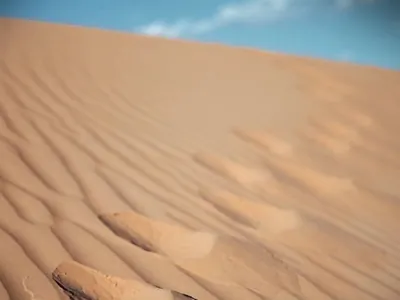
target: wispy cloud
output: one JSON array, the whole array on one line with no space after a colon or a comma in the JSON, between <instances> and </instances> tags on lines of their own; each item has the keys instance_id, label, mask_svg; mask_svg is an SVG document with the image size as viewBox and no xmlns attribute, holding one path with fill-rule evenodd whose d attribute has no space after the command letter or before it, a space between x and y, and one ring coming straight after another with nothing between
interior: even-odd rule
<instances>
[{"instance_id":1,"label":"wispy cloud","mask_svg":"<svg viewBox=\"0 0 400 300\"><path fill-rule=\"evenodd\" d=\"M188 19L181 19L172 23L167 23L163 21L157 21L139 28L139 32L144 34L171 37L176 37L188 34L200 34L215 30L232 24L243 23L258 23L268 21L272 21L280 19L288 13L288 7L293 0L248 0L246 1L232 3L219 7L213 15L208 18L194 20Z\"/></svg>"},{"instance_id":2,"label":"wispy cloud","mask_svg":"<svg viewBox=\"0 0 400 300\"><path fill-rule=\"evenodd\" d=\"M196 35L205 33L234 24L258 24L268 22L272 22L281 20L289 16L299 13L312 5L327 0L247 0L240 2L233 2L218 8L213 15L207 18L192 20L194 19L183 18L172 23L168 23L161 20L155 21L147 25L141 27L137 29L140 33L153 36L176 37L187 35ZM373 1L371 0L329 0L334 2L337 7L342 8L346 8L350 6L355 2L360 1Z\"/></svg>"},{"instance_id":3,"label":"wispy cloud","mask_svg":"<svg viewBox=\"0 0 400 300\"><path fill-rule=\"evenodd\" d=\"M355 56L355 54L352 50L348 49L345 49L338 53L339 54L335 57L339 60L344 62L348 62L354 60Z\"/></svg>"},{"instance_id":4,"label":"wispy cloud","mask_svg":"<svg viewBox=\"0 0 400 300\"><path fill-rule=\"evenodd\" d=\"M340 9L346 9L352 6L357 3L372 3L376 1L374 0L335 0L335 5Z\"/></svg>"}]
</instances>

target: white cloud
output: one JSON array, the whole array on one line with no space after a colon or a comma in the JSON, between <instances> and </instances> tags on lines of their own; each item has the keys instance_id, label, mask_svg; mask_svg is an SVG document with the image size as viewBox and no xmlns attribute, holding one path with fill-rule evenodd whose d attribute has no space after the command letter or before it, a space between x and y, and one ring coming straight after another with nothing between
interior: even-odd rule
<instances>
[{"instance_id":1,"label":"white cloud","mask_svg":"<svg viewBox=\"0 0 400 300\"><path fill-rule=\"evenodd\" d=\"M339 53L338 54L336 58L341 61L346 62L348 62L354 59L355 57L354 52L351 50L349 49L345 49Z\"/></svg>"},{"instance_id":2,"label":"white cloud","mask_svg":"<svg viewBox=\"0 0 400 300\"><path fill-rule=\"evenodd\" d=\"M156 21L137 29L139 33L155 36L173 37L173 38L185 35L194 35L201 34L215 30L219 28L235 24L258 24L266 22L278 21L289 16L300 12L301 10L323 1L333 1L337 7L343 9L348 7L359 1L374 1L372 0L246 0L239 2L235 2L219 7L213 15L208 18L194 20L186 19L181 19L172 23L167 23L163 21Z\"/></svg>"},{"instance_id":3,"label":"white cloud","mask_svg":"<svg viewBox=\"0 0 400 300\"><path fill-rule=\"evenodd\" d=\"M336 3L335 3L339 8L344 9L349 7L353 4L353 0L336 0Z\"/></svg>"},{"instance_id":4,"label":"white cloud","mask_svg":"<svg viewBox=\"0 0 400 300\"><path fill-rule=\"evenodd\" d=\"M202 19L194 20L182 19L170 24L162 21L156 21L148 25L139 28L138 31L144 34L171 37L176 37L187 34L202 34L228 25L240 23L259 23L261 22L277 20L281 18L289 11L287 11L288 5L294 0L248 0L246 1L233 3L220 7L211 17Z\"/></svg>"},{"instance_id":5,"label":"white cloud","mask_svg":"<svg viewBox=\"0 0 400 300\"><path fill-rule=\"evenodd\" d=\"M193 23L183 20L181 20L173 24L168 24L162 21L157 21L145 26L141 28L140 29L139 31L145 34L155 36L160 36L175 37L179 36L185 31L189 28L193 26Z\"/></svg>"},{"instance_id":6,"label":"white cloud","mask_svg":"<svg viewBox=\"0 0 400 300\"><path fill-rule=\"evenodd\" d=\"M357 3L372 3L376 1L374 0L335 0L335 5L340 9L346 9L352 6Z\"/></svg>"}]
</instances>

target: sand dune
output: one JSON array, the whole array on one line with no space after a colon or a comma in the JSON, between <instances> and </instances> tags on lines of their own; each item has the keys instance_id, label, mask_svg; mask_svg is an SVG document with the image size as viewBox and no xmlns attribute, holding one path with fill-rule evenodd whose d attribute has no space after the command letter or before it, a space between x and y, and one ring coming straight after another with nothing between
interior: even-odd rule
<instances>
[{"instance_id":1,"label":"sand dune","mask_svg":"<svg viewBox=\"0 0 400 300\"><path fill-rule=\"evenodd\" d=\"M215 45L166 40L93 29L18 20L2 19L0 23L0 203L0 300L95 299L193 299L203 300L369 299L400 299L400 189L398 183L400 172L399 144L397 137L400 91L400 73L371 67L359 66Z\"/></svg>"}]
</instances>

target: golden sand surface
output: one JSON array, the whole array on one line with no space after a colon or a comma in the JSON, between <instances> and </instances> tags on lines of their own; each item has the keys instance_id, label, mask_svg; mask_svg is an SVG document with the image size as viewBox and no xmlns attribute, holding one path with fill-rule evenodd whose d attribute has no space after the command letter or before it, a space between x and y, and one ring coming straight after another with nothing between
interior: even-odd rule
<instances>
[{"instance_id":1,"label":"golden sand surface","mask_svg":"<svg viewBox=\"0 0 400 300\"><path fill-rule=\"evenodd\" d=\"M86 300L166 300L170 299L227 300L293 299L372 300L400 299L400 141L398 137L400 122L400 72L225 46L147 37L96 29L1 18L0 28L0 300L52 300L63 299Z\"/></svg>"}]
</instances>

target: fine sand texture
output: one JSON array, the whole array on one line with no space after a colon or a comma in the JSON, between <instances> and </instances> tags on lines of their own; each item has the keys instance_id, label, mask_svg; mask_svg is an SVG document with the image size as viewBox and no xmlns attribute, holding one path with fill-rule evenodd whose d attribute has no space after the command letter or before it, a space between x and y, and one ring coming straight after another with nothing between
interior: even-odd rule
<instances>
[{"instance_id":1,"label":"fine sand texture","mask_svg":"<svg viewBox=\"0 0 400 300\"><path fill-rule=\"evenodd\" d=\"M101 30L20 20L0 19L0 300L170 300L267 300L393 300L400 299L400 73L371 67L331 62L211 44L167 40Z\"/></svg>"}]
</instances>

